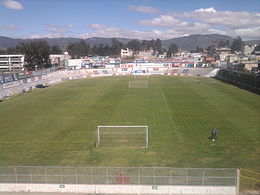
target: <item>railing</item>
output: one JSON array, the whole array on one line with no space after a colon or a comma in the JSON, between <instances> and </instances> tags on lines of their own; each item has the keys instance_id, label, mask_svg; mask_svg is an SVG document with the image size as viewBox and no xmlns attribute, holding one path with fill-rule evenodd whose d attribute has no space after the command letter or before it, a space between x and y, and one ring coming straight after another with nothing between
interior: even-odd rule
<instances>
[{"instance_id":1,"label":"railing","mask_svg":"<svg viewBox=\"0 0 260 195\"><path fill-rule=\"evenodd\" d=\"M236 169L226 168L228 169L198 168L176 168L144 167L67 167L52 167L48 166L44 167L38 166L0 166L0 183L32 183L55 184L117 184L140 185L164 185L209 186L236 186L237 182Z\"/></svg>"},{"instance_id":2,"label":"railing","mask_svg":"<svg viewBox=\"0 0 260 195\"><path fill-rule=\"evenodd\" d=\"M258 172L253 171L241 168L240 171L240 181L242 190L258 190L259 192L260 188L260 173Z\"/></svg>"}]
</instances>

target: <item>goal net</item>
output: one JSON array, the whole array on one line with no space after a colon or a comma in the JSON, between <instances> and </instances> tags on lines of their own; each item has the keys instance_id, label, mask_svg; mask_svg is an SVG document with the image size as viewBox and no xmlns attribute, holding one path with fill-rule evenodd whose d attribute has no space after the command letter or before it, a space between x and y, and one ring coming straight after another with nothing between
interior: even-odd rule
<instances>
[{"instance_id":1,"label":"goal net","mask_svg":"<svg viewBox=\"0 0 260 195\"><path fill-rule=\"evenodd\" d=\"M129 81L129 88L147 88L148 86L148 81Z\"/></svg>"},{"instance_id":2,"label":"goal net","mask_svg":"<svg viewBox=\"0 0 260 195\"><path fill-rule=\"evenodd\" d=\"M149 78L151 76L148 74L144 74L146 75L135 75L134 74L133 79L140 79Z\"/></svg>"},{"instance_id":3,"label":"goal net","mask_svg":"<svg viewBox=\"0 0 260 195\"><path fill-rule=\"evenodd\" d=\"M147 148L148 146L148 126L99 126L97 127L96 136L96 147L101 147L128 148Z\"/></svg>"}]
</instances>

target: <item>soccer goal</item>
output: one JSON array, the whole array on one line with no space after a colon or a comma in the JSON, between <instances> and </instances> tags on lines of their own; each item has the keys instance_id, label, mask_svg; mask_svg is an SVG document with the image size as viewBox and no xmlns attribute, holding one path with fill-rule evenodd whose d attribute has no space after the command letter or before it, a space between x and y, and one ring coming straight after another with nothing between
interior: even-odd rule
<instances>
[{"instance_id":1,"label":"soccer goal","mask_svg":"<svg viewBox=\"0 0 260 195\"><path fill-rule=\"evenodd\" d=\"M148 146L148 126L99 126L97 127L96 136L96 147L101 147L120 148L147 148Z\"/></svg>"},{"instance_id":2,"label":"soccer goal","mask_svg":"<svg viewBox=\"0 0 260 195\"><path fill-rule=\"evenodd\" d=\"M129 88L147 88L148 86L148 81L129 81Z\"/></svg>"},{"instance_id":3,"label":"soccer goal","mask_svg":"<svg viewBox=\"0 0 260 195\"><path fill-rule=\"evenodd\" d=\"M148 74L144 74L146 75L135 75L134 74L133 79L139 80L138 79L150 78L150 75Z\"/></svg>"}]
</instances>

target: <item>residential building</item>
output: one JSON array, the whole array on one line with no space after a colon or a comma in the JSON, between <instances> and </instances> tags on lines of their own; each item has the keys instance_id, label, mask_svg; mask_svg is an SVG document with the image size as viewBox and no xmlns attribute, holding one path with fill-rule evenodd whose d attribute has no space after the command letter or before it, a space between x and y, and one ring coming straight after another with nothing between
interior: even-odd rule
<instances>
[{"instance_id":1,"label":"residential building","mask_svg":"<svg viewBox=\"0 0 260 195\"><path fill-rule=\"evenodd\" d=\"M64 52L63 54L53 54L49 55L50 60L52 65L57 66L66 66L68 64L68 60L72 58L70 57L72 56L68 55L68 52Z\"/></svg>"},{"instance_id":2,"label":"residential building","mask_svg":"<svg viewBox=\"0 0 260 195\"><path fill-rule=\"evenodd\" d=\"M246 55L250 55L254 50L256 46L257 45L244 45L244 47L242 49L242 53Z\"/></svg>"},{"instance_id":3,"label":"residential building","mask_svg":"<svg viewBox=\"0 0 260 195\"><path fill-rule=\"evenodd\" d=\"M231 49L229 48L218 48L217 47L216 52L219 56L220 57L220 61L224 61L227 56L231 54Z\"/></svg>"},{"instance_id":4,"label":"residential building","mask_svg":"<svg viewBox=\"0 0 260 195\"><path fill-rule=\"evenodd\" d=\"M121 58L128 58L133 56L133 51L127 48L125 49L121 49Z\"/></svg>"},{"instance_id":5,"label":"residential building","mask_svg":"<svg viewBox=\"0 0 260 195\"><path fill-rule=\"evenodd\" d=\"M162 53L164 54L160 54L156 55L159 56L156 58L166 58L167 56L166 52Z\"/></svg>"},{"instance_id":6,"label":"residential building","mask_svg":"<svg viewBox=\"0 0 260 195\"><path fill-rule=\"evenodd\" d=\"M68 62L68 69L78 70L79 69L85 68L89 68L91 67L90 60L91 59L69 59Z\"/></svg>"},{"instance_id":7,"label":"residential building","mask_svg":"<svg viewBox=\"0 0 260 195\"><path fill-rule=\"evenodd\" d=\"M24 57L26 56L22 55L0 55L0 71L20 71L24 70Z\"/></svg>"}]
</instances>

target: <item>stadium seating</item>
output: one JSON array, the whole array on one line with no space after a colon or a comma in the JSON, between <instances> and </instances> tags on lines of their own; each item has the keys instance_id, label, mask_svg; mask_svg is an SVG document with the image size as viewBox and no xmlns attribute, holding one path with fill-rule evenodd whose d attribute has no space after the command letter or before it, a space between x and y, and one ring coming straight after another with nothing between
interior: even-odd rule
<instances>
[{"instance_id":1,"label":"stadium seating","mask_svg":"<svg viewBox=\"0 0 260 195\"><path fill-rule=\"evenodd\" d=\"M52 71L46 72L36 72L33 77L33 73L30 78L24 78L20 80L16 80L8 83L1 83L0 86L1 89L0 98L6 97L10 96L14 94L21 93L24 91L28 91L34 89L36 85L49 85L62 82L69 80L77 79L89 77L105 76L120 75L131 75L133 68L118 68L116 69L93 69L71 70L59 70L51 72ZM147 68L148 75L162 75L187 76L203 76L216 75L216 70L214 73L214 68L172 68L156 67L151 68Z\"/></svg>"},{"instance_id":2,"label":"stadium seating","mask_svg":"<svg viewBox=\"0 0 260 195\"><path fill-rule=\"evenodd\" d=\"M162 68L156 67L158 68L148 68L147 71L149 75L163 75L167 73L167 68Z\"/></svg>"}]
</instances>

